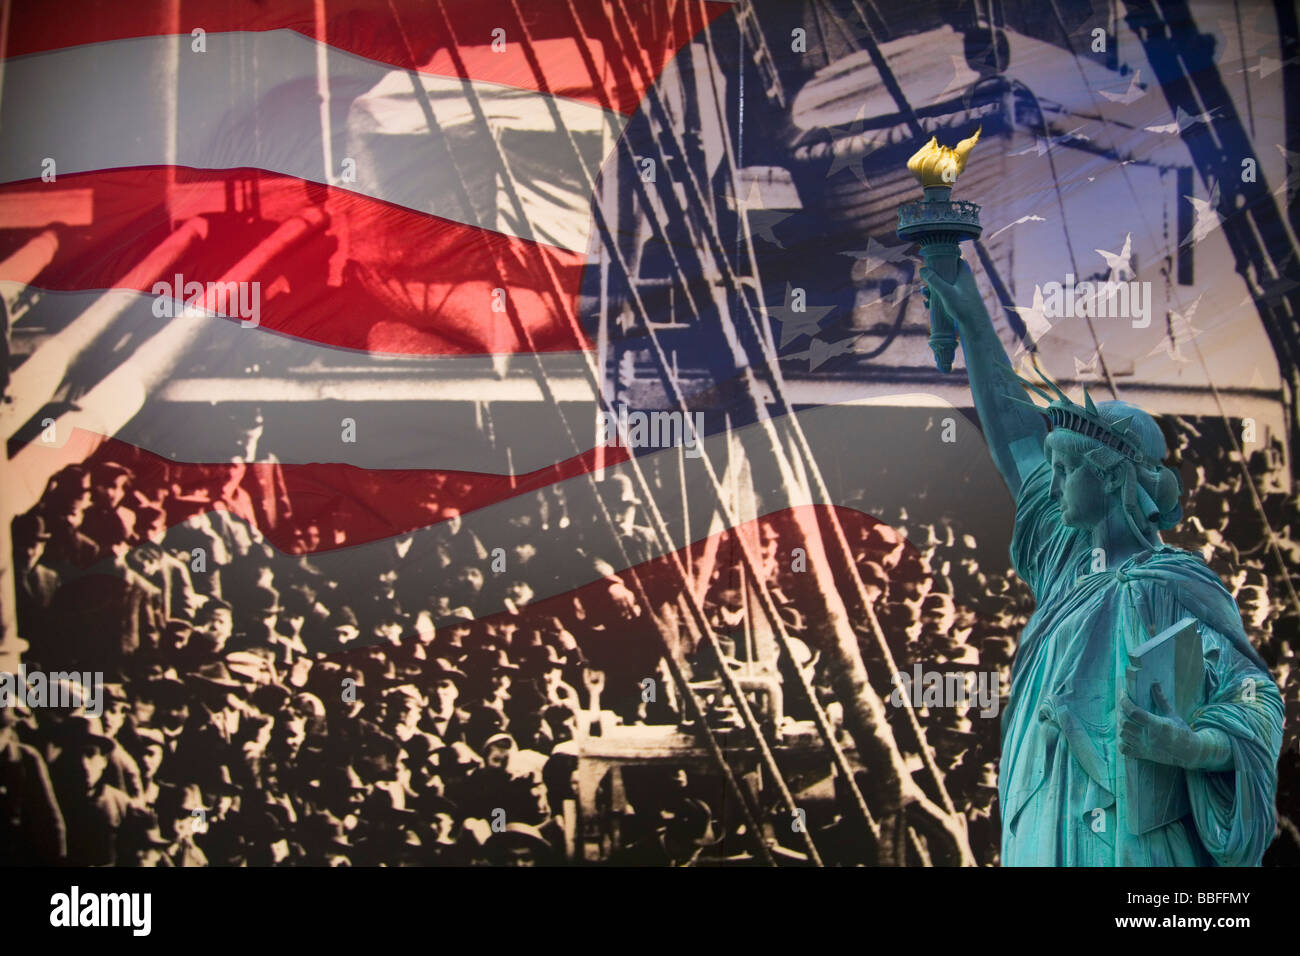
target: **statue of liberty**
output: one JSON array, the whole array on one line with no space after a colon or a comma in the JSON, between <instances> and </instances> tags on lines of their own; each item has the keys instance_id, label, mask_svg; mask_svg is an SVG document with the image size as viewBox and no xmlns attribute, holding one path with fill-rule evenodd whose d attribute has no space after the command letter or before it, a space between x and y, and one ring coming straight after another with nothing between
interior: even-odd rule
<instances>
[{"instance_id":1,"label":"statue of liberty","mask_svg":"<svg viewBox=\"0 0 1300 956\"><path fill-rule=\"evenodd\" d=\"M963 261L952 283L927 266L919 272L931 295L955 320L977 412L992 458L1016 502L1011 564L1035 595L1036 609L1022 633L1013 667L1010 698L1002 714L999 790L1002 864L1009 866L1257 866L1275 832L1277 772L1284 710L1280 692L1246 635L1235 600L1199 556L1163 543L1160 533L1182 520L1179 477L1162 463L1168 451L1160 427L1145 411L1121 401L1074 403L1044 375L1041 389L1015 374L979 294L970 267ZM1143 645L1175 629L1194 667L1166 671L1136 699L1132 681ZM1022 400L1029 386L1050 403L1046 407ZM1174 697L1191 702L1181 714ZM1177 673L1188 686L1172 687Z\"/></svg>"}]
</instances>

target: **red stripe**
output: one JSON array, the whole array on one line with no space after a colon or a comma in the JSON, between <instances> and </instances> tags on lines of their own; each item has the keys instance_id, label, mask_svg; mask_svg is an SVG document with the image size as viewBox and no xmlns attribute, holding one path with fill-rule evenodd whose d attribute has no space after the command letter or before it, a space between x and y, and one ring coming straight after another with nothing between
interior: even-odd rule
<instances>
[{"instance_id":1,"label":"red stripe","mask_svg":"<svg viewBox=\"0 0 1300 956\"><path fill-rule=\"evenodd\" d=\"M593 348L584 333L575 337L573 325L585 257L581 254L432 216L351 192L259 170L220 172L173 168L178 185L172 206L177 222L202 214L211 217L209 241L197 244L164 279L180 273L186 281L212 282L273 229L275 223L322 201L332 217L329 233L295 248L261 279L261 327L326 345L385 353L458 355L531 351L515 330L508 313L494 310L494 290L503 289L532 337L536 351L567 351ZM94 191L93 224L64 229L58 255L31 285L54 292L110 289L168 235L166 166L61 175L54 185L35 180L0 185L0 196L23 194L32 219L38 220L42 193L54 208L61 189ZM264 220L223 214L227 181L255 180ZM343 255L383 270L383 276L328 285L330 258ZM550 260L561 287L558 302L554 296L546 262ZM271 285L283 273L289 288ZM152 283L134 291L152 293Z\"/></svg>"},{"instance_id":2,"label":"red stripe","mask_svg":"<svg viewBox=\"0 0 1300 956\"><path fill-rule=\"evenodd\" d=\"M444 49L450 39L433 0L396 0L401 32L397 29L388 0L325 0L327 22L326 43L373 60L433 74L466 78L549 92L601 105L603 97L622 114L633 114L646 90L639 77L612 66L605 55L611 30L602 0L576 0L575 5L592 42L588 49L603 79L604 94L593 90L590 75L576 44L580 39L563 0L519 0L535 39L563 41L538 47L544 82L539 84L523 55L523 30L509 0L442 0L463 57L464 71L458 70ZM177 33L188 37L196 28L210 33L288 29L315 38L314 0L59 0L16 0L11 11L7 56L16 56L112 40ZM627 0L642 49L656 76L691 37L690 26L701 24L700 12L687 21L685 5L663 0ZM702 3L702 16L710 22L730 10L728 3ZM505 49L492 51L493 29L505 30ZM168 9L179 7L179 23L169 23ZM414 63L406 42L413 46ZM675 6L671 21L666 13Z\"/></svg>"},{"instance_id":3,"label":"red stripe","mask_svg":"<svg viewBox=\"0 0 1300 956\"><path fill-rule=\"evenodd\" d=\"M595 449L518 477L438 469L367 469L343 463L251 464L240 488L271 487L278 469L290 506L291 520L271 524L241 513L279 551L296 554L319 552L381 540L441 522L446 509L454 508L465 514L594 470L598 464ZM136 473L132 488L150 494L159 489L179 488L182 497L167 500L168 524L173 527L194 514L211 511L231 473L232 464L175 462L124 442L76 429L68 443L96 449L84 459L87 469L111 462L129 467ZM615 465L628 459L627 449L605 448L604 464ZM305 541L313 524L319 532L319 544L313 547ZM436 491L437 507L429 502Z\"/></svg>"}]
</instances>

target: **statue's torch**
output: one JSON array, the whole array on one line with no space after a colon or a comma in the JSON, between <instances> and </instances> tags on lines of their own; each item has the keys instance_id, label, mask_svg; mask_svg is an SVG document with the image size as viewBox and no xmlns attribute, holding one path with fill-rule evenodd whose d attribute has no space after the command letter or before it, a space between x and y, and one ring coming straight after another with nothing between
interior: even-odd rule
<instances>
[{"instance_id":1,"label":"statue's torch","mask_svg":"<svg viewBox=\"0 0 1300 956\"><path fill-rule=\"evenodd\" d=\"M919 179L925 198L899 207L897 233L900 238L919 243L925 263L948 282L956 281L961 258L959 241L980 237L982 230L979 220L980 206L972 202L950 199L952 189L981 133L978 128L975 133L952 148L940 146L935 136L908 160L908 169ZM939 370L951 372L957 341L954 318L947 314L936 296L930 297L931 333L929 341Z\"/></svg>"}]
</instances>

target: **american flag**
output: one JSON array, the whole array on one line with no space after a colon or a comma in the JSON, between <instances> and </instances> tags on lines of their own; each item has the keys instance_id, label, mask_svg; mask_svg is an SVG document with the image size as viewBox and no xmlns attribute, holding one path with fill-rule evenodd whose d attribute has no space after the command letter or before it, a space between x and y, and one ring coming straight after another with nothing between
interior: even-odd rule
<instances>
[{"instance_id":1,"label":"american flag","mask_svg":"<svg viewBox=\"0 0 1300 956\"><path fill-rule=\"evenodd\" d=\"M595 395L573 384L606 337L633 345L645 330L599 319L602 250L595 214L625 195L651 153L646 92L671 72L699 70L688 51L691 38L733 8L724 3L575 0L532 9L516 0L245 2L159 0L127 7L86 0L64 4L14 3L7 24L0 207L11 253L0 266L0 285L19 342L26 321L50 334L16 372L4 416L14 437L7 490L14 513L34 506L61 465L114 460L172 492L162 506L173 530L197 512L213 508L245 522L281 553L335 554L340 570L376 566L461 515L487 548L519 538L520 501L539 494L566 525L565 502L581 498L592 473L623 475L630 455L678 476L663 508L674 538L649 541L635 558L658 562L683 544L711 559L726 528L708 517L691 527L691 503L709 502L708 475L693 456L651 440L638 447L602 447ZM710 410L701 439L719 460L744 460L746 443L767 440L743 401L722 415L741 375L712 330L680 342L703 366L719 365L696 397ZM434 418L411 419L402 388L433 382L454 402ZM537 598L569 594L601 575L585 563L546 574ZM739 502L741 486L781 487L785 477L729 473ZM512 400L539 398L559 414L512 417ZM707 288L701 254L682 251L692 286ZM756 511L748 504L737 514L756 540ZM266 435L262 442L234 448L231 433ZM691 441L690 425L678 420L676 445ZM671 307L653 317L672 325ZM244 409L232 430L231 407ZM496 391L472 394L486 380Z\"/></svg>"}]
</instances>

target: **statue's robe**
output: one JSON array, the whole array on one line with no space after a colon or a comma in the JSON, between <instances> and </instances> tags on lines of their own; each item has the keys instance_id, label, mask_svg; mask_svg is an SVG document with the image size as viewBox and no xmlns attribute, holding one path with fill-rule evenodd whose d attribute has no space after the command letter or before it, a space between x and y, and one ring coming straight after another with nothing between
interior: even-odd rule
<instances>
[{"instance_id":1,"label":"statue's robe","mask_svg":"<svg viewBox=\"0 0 1300 956\"><path fill-rule=\"evenodd\" d=\"M1059 505L1050 496L1051 470L1046 461L1024 480L1018 499L1011 553L1014 569L1032 589L1038 607L1023 632L1014 663L1010 700L1003 713L999 799L1003 822L1002 865L1257 866L1274 834L1276 781L1284 708L1278 688L1246 636L1236 604L1215 574L1196 555L1168 546L1140 553L1119 566L1096 572L1090 534L1063 524ZM1189 718L1192 729L1217 728L1231 741L1233 769L1220 772L1187 771L1172 767L1157 771L1159 793L1127 793L1128 801L1143 801L1144 833L1124 833L1119 861L1115 852L1117 759L1115 662L1120 638L1129 650L1189 615L1198 621L1204 656L1203 702Z\"/></svg>"}]
</instances>

